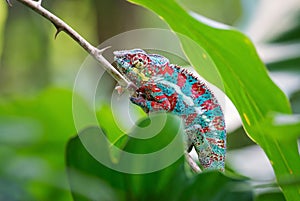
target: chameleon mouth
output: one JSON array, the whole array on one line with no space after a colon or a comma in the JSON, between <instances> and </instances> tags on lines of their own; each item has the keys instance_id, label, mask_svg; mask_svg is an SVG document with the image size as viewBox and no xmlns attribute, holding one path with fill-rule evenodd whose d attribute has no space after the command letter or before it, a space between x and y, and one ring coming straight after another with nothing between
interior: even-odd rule
<instances>
[{"instance_id":1,"label":"chameleon mouth","mask_svg":"<svg viewBox=\"0 0 300 201\"><path fill-rule=\"evenodd\" d=\"M123 68L120 68L118 65L118 63L119 62L115 61L112 63L111 64L115 69L121 73L125 73L124 72Z\"/></svg>"},{"instance_id":2,"label":"chameleon mouth","mask_svg":"<svg viewBox=\"0 0 300 201\"><path fill-rule=\"evenodd\" d=\"M128 71L129 70L122 67L118 65L120 64L116 61L114 61L114 62L110 64L119 72L124 75L128 72Z\"/></svg>"},{"instance_id":3,"label":"chameleon mouth","mask_svg":"<svg viewBox=\"0 0 300 201\"><path fill-rule=\"evenodd\" d=\"M118 65L116 61L115 61L111 63L112 66L117 69L118 67Z\"/></svg>"},{"instance_id":4,"label":"chameleon mouth","mask_svg":"<svg viewBox=\"0 0 300 201\"><path fill-rule=\"evenodd\" d=\"M114 56L114 62L112 64L115 68L116 69L121 73L125 73L125 69L121 67L118 61L118 60L124 56L125 54L126 56L126 50L123 50L119 51L115 51L113 52Z\"/></svg>"}]
</instances>

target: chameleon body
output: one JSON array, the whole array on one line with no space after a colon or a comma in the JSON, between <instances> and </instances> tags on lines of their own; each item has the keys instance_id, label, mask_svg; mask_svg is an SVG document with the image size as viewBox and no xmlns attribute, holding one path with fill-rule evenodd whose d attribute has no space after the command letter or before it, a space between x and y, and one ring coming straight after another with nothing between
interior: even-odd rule
<instances>
[{"instance_id":1,"label":"chameleon body","mask_svg":"<svg viewBox=\"0 0 300 201\"><path fill-rule=\"evenodd\" d=\"M157 54L148 54L143 50L139 49L114 51L114 59L117 64L117 68L121 72L132 82L138 87L135 94L130 97L131 102L141 107L146 112L166 111L177 115L181 117L185 126L185 132L187 136L187 151L190 152L194 146L198 155L199 161L203 169L224 171L224 166L226 147L226 136L224 116L219 103L205 83L200 80L187 70L179 66L169 63L169 59Z\"/></svg>"}]
</instances>

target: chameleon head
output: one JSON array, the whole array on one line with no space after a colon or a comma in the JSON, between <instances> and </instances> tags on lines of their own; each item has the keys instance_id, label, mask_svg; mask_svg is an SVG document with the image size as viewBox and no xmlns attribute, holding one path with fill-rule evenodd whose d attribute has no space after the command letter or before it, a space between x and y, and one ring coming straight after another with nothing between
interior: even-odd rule
<instances>
[{"instance_id":1,"label":"chameleon head","mask_svg":"<svg viewBox=\"0 0 300 201\"><path fill-rule=\"evenodd\" d=\"M114 59L117 65L118 70L125 75L129 79L133 82L138 86L150 80L150 78L156 75L159 70L160 67L167 64L170 61L164 57L160 55L154 54L147 54L144 50L140 49L134 49L130 50L114 51Z\"/></svg>"}]
</instances>

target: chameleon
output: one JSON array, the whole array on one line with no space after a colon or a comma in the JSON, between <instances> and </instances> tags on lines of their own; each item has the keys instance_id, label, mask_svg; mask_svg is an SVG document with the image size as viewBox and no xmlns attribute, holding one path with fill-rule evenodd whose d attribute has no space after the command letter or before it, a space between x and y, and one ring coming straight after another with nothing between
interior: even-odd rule
<instances>
[{"instance_id":1,"label":"chameleon","mask_svg":"<svg viewBox=\"0 0 300 201\"><path fill-rule=\"evenodd\" d=\"M200 166L202 170L215 170L224 171L226 146L226 131L224 117L221 107L213 93L205 83L187 69L177 65L171 64L167 58L158 54L147 54L143 49L134 49L128 50L114 51L114 60L118 70L128 78L131 82L135 84L137 88L132 96L130 96L130 101L143 109L147 113L163 111L177 115L182 119L184 126L184 131L186 135L186 151L189 152L194 148L197 153Z\"/></svg>"}]
</instances>

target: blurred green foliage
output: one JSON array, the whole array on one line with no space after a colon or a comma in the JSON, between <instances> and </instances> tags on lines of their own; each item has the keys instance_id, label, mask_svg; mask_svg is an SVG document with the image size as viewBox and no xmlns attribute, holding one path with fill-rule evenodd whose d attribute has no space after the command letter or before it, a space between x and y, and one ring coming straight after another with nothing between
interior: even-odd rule
<instances>
[{"instance_id":1,"label":"blurred green foliage","mask_svg":"<svg viewBox=\"0 0 300 201\"><path fill-rule=\"evenodd\" d=\"M3 155L1 162L1 179L9 179L10 182L20 185L24 192L28 194L24 197L32 197L28 200L34 199L39 200L50 200L54 198L57 200L62 200L69 199L69 193L63 189L67 188L64 172L64 151L66 142L76 131L73 125L72 114L72 108L70 104L72 98L72 94L68 89L44 89L42 93L33 98L11 98L0 103L0 131L1 155ZM12 196L6 200L14 200Z\"/></svg>"},{"instance_id":2,"label":"blurred green foliage","mask_svg":"<svg viewBox=\"0 0 300 201\"><path fill-rule=\"evenodd\" d=\"M134 174L116 171L115 168L121 167L125 164L121 164L111 162L109 166L101 164L86 151L87 142L84 146L79 138L85 138L83 141L95 142L101 133L100 128L90 127L79 133L79 137L74 138L69 141L67 149L67 163L69 176L74 200L78 201L93 200L157 200L172 200L177 201L201 200L205 201L214 200L228 200L251 201L253 196L250 184L240 179L229 178L218 172L208 172L204 174L195 175L192 177L188 177L184 168L185 158L182 156L175 162L163 169L145 174ZM123 150L132 153L152 153L163 148L176 137L181 121L177 118L168 114L166 122L161 130L155 137L145 140L138 140L134 137L140 135L139 129L133 130ZM162 161L168 161L172 154L164 155L160 158L154 158L150 160L139 161L141 160L134 157L129 161L122 160L130 166L129 170L133 172L143 167L154 166L158 164ZM95 153L104 152L110 149L108 144L96 143L100 145ZM142 128L148 125L150 120L147 118L140 121L138 126ZM166 115L153 115L151 121L161 121ZM92 183L97 185L90 186L82 185L82 183ZM147 129L148 134L151 135L153 131L152 129ZM183 152L183 146L176 147ZM124 157L121 152L120 161ZM182 140L179 144L184 145Z\"/></svg>"},{"instance_id":3,"label":"blurred green foliage","mask_svg":"<svg viewBox=\"0 0 300 201\"><path fill-rule=\"evenodd\" d=\"M25 200L72 200L66 174L65 159L65 148L69 139L77 134L73 121L72 106L72 89L76 74L87 53L71 39L66 35L62 33L54 40L55 29L50 23L19 3L15 1L13 8L8 8L4 1L0 1L0 8L0 156L1 160L0 171L0 200L12 201ZM63 19L82 35L94 44L100 43L109 38L122 32L137 28L150 27L168 27L156 14L122 0L90 0L80 1L44 0L43 5ZM97 198L107 195L106 199L114 197L116 188L102 181L116 182L113 178L119 176L121 181L125 179L122 173L114 172L112 178L103 179L102 171L107 171L86 152L79 140L76 136L68 142L67 162L72 168L69 173L72 188L77 184L74 197L78 199ZM164 179L165 185L169 184L177 193L184 197L188 195L187 200L194 200L207 195L208 201L214 194L216 184L220 188L218 192L230 193L227 188L232 186L233 179L216 173L208 173L197 176L193 180L189 180L183 168L183 158L166 170L171 175L175 175L174 180ZM245 16L244 1L234 0L224 2L204 0L181 0L179 4L185 8L224 23L233 25ZM145 190L145 186L152 184L156 184L161 172L157 172L149 177L141 175L126 175L127 186L125 191L129 190L131 198L149 199L153 196L169 197L171 191L161 192L154 189L150 191ZM128 140L121 137L124 133L114 123L110 124L112 118L104 102L97 105L97 116L112 141L123 147ZM293 26L283 32L279 36L266 41L272 44L293 43L299 43L299 15L295 15ZM299 73L299 56L285 58L268 63L267 67L272 71ZM244 130L240 128L235 134L229 137L230 149L241 148L251 144L249 138L245 138ZM276 193L266 192L259 195L256 200L284 200L281 192ZM291 93L291 101L294 112L299 113L300 100L299 95L300 85L297 90ZM298 136L299 124L293 124L293 136ZM126 199L126 193L119 186L117 195ZM268 125L262 129L272 134L272 125ZM292 184L283 179L289 185L299 184L299 179ZM80 108L88 108L83 100ZM187 185L183 190L178 183ZM241 143L240 136L244 136L244 144ZM248 195L249 185L244 192ZM74 184L71 179L78 179ZM283 129L278 131L285 132L284 124ZM135 143L127 145L135 147ZM88 186L82 189L82 184ZM108 89L104 93L111 93ZM245 181L238 181L244 185Z\"/></svg>"}]
</instances>

